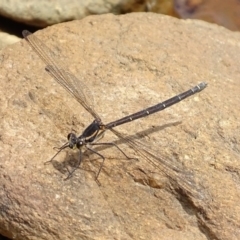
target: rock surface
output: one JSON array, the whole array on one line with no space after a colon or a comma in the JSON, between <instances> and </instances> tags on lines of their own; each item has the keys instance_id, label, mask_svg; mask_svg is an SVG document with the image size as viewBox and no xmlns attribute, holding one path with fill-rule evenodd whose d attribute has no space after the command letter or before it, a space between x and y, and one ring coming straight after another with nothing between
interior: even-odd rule
<instances>
[{"instance_id":1,"label":"rock surface","mask_svg":"<svg viewBox=\"0 0 240 240\"><path fill-rule=\"evenodd\" d=\"M56 152L51 148L65 143L65 135L75 129L79 134L94 119L56 83L44 70L44 64L25 40L4 49L0 55L0 79L2 83L0 87L1 108L0 135L0 233L11 238L23 239L185 239L203 240L208 239L237 239L240 233L240 202L239 177L240 171L239 154L240 130L239 126L240 80L239 64L240 60L240 34L231 32L223 28L199 21L185 21L155 14L145 14L141 13L121 16L107 15L88 17L82 20L56 25L39 32L35 35L59 55L59 60L91 89L95 100L95 109L106 123L169 98L203 81L208 82L208 87L200 93L162 112L128 124L117 127L116 129L135 137L154 148L161 160L167 157L170 165L179 167L179 173L166 174L160 162L157 168L116 139L122 150L129 156L137 157L139 160L127 160L115 147L97 148L106 158L103 169L99 177L100 186L93 180L101 162L97 155L86 153L81 169L76 170L71 180L63 181L67 174L64 166L71 166L79 152L70 150L57 156L53 164L43 165ZM111 133L106 133L103 142L115 140Z\"/></svg>"},{"instance_id":2,"label":"rock surface","mask_svg":"<svg viewBox=\"0 0 240 240\"><path fill-rule=\"evenodd\" d=\"M96 14L100 14L112 12L115 7L122 0L114 0L106 1L98 0L70 1L66 0L52 1L44 0L40 1L30 0L26 1L22 1L21 4L13 0L2 0L0 4L0 15L14 20L23 23L31 25L40 27L44 27L65 21L69 21L82 18L86 16Z\"/></svg>"},{"instance_id":3,"label":"rock surface","mask_svg":"<svg viewBox=\"0 0 240 240\"><path fill-rule=\"evenodd\" d=\"M9 45L17 42L21 40L21 39L13 35L7 34L9 33L0 32L0 50Z\"/></svg>"}]
</instances>

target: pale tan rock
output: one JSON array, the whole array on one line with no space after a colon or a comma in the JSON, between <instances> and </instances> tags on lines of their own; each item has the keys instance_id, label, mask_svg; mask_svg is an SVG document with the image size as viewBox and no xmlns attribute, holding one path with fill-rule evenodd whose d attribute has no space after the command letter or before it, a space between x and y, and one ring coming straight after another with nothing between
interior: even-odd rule
<instances>
[{"instance_id":1,"label":"pale tan rock","mask_svg":"<svg viewBox=\"0 0 240 240\"><path fill-rule=\"evenodd\" d=\"M208 82L208 87L200 93L162 112L116 128L130 135L138 133L138 138L155 149L160 156L168 156L170 165L179 163L181 173L171 179L160 168L155 168L123 144L119 145L128 155L138 157L139 161L125 159L119 151L113 147L100 149L106 160L99 178L100 186L95 182L94 177L101 161L98 156L86 153L82 168L76 171L71 179L67 181L62 180L68 175L62 165L69 165L69 159L76 155L70 150L57 156L53 164L43 165L55 152L51 147L60 146L66 141L65 137L73 128L79 133L94 119L45 72L43 63L25 40L4 49L0 56L0 96L1 100L0 143L0 229L0 233L16 239L194 239L238 239L240 224L239 156L240 148L239 114L240 92L239 86L240 34L231 32L225 29L199 21L185 21L155 14L131 14L122 16L106 15L88 17L82 20L57 25L35 33L39 38L59 55L59 59L91 89L95 100L95 109L106 123L171 97L203 81ZM110 141L116 139L109 132L102 141ZM192 194L183 186L189 180L192 185L187 185Z\"/></svg>"},{"instance_id":2,"label":"pale tan rock","mask_svg":"<svg viewBox=\"0 0 240 240\"><path fill-rule=\"evenodd\" d=\"M14 0L1 0L0 5L0 15L19 22L31 25L40 27L44 27L65 21L69 21L82 18L89 15L98 14L102 14L112 12L114 8L118 5L121 0L107 0L109 1L101 0L77 0L73 1L63 0L53 1L43 0L39 1L33 0L26 0L21 2Z\"/></svg>"},{"instance_id":3,"label":"pale tan rock","mask_svg":"<svg viewBox=\"0 0 240 240\"><path fill-rule=\"evenodd\" d=\"M0 50L9 45L17 42L21 40L21 39L15 36L4 32L0 32Z\"/></svg>"}]
</instances>

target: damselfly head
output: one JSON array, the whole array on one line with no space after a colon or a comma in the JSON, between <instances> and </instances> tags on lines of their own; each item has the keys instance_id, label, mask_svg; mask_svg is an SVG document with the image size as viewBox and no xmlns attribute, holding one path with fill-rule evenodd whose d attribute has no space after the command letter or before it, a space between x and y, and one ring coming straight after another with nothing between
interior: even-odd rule
<instances>
[{"instance_id":1,"label":"damselfly head","mask_svg":"<svg viewBox=\"0 0 240 240\"><path fill-rule=\"evenodd\" d=\"M77 143L77 136L73 133L69 133L67 137L69 142L69 146L68 144L69 148L73 149L76 145Z\"/></svg>"}]
</instances>

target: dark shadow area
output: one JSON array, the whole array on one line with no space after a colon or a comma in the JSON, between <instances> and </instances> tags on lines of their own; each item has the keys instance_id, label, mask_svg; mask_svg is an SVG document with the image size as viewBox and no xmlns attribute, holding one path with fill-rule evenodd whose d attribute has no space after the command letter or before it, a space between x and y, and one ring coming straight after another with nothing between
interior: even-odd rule
<instances>
[{"instance_id":1,"label":"dark shadow area","mask_svg":"<svg viewBox=\"0 0 240 240\"><path fill-rule=\"evenodd\" d=\"M12 240L2 235L0 235L0 240Z\"/></svg>"},{"instance_id":2,"label":"dark shadow area","mask_svg":"<svg viewBox=\"0 0 240 240\"><path fill-rule=\"evenodd\" d=\"M40 29L41 28L34 27L23 23L17 22L13 20L0 16L0 31L8 33L16 36L22 38L22 30L26 29L32 32L34 32Z\"/></svg>"}]
</instances>

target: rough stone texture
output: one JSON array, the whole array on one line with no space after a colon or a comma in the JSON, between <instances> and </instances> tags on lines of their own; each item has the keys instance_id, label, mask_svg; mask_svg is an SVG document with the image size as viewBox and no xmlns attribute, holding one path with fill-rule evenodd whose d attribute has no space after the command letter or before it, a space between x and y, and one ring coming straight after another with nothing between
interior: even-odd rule
<instances>
[{"instance_id":1,"label":"rough stone texture","mask_svg":"<svg viewBox=\"0 0 240 240\"><path fill-rule=\"evenodd\" d=\"M120 131L133 135L152 146L161 158L168 156L170 164L179 166L179 173L170 177L159 168L155 168L123 144L118 145L129 155L140 159L127 161L115 147L98 149L107 158L99 178L100 186L95 182L94 177L100 163L98 156L87 153L82 166L68 182L63 180L67 173L62 165L71 165L75 156L73 151L68 151L57 156L53 164L43 165L56 152L51 148L65 143L65 135L73 129L80 133L92 120L91 116L74 100L45 72L43 63L25 40L4 49L0 56L0 78L2 83L0 87L1 108L0 135L0 233L9 237L19 239L191 239L199 240L212 239L237 239L240 233L239 144L240 139L239 117L240 89L239 50L240 34L231 32L221 27L198 21L185 21L155 14L131 14L122 16L106 15L88 17L82 20L56 25L35 34L60 56L59 57L69 69L88 85L94 95L96 109L105 123L164 100L189 88L205 80L209 86L202 92L162 112L117 128ZM110 141L115 138L109 133L104 136L104 141Z\"/></svg>"},{"instance_id":2,"label":"rough stone texture","mask_svg":"<svg viewBox=\"0 0 240 240\"><path fill-rule=\"evenodd\" d=\"M17 36L12 35L2 32L0 32L0 49L2 49L8 45L15 43L21 40L19 39L21 38L15 37Z\"/></svg>"},{"instance_id":3,"label":"rough stone texture","mask_svg":"<svg viewBox=\"0 0 240 240\"><path fill-rule=\"evenodd\" d=\"M1 0L0 5L0 15L14 20L19 22L24 23L35 26L43 27L62 22L71 20L80 19L86 16L94 14L100 14L112 12L113 10L120 1L121 0L107 0L109 1L101 0L79 0L71 1L65 0L51 1L45 0L39 1L27 0L19 2L14 0Z\"/></svg>"}]
</instances>

